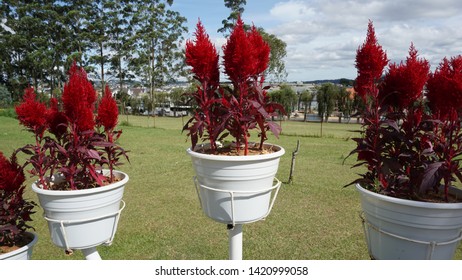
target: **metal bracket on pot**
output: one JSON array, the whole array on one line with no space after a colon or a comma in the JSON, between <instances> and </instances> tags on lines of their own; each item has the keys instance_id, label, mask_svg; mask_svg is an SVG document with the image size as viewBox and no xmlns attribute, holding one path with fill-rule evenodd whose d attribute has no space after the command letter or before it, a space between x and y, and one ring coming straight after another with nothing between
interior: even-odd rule
<instances>
[{"instance_id":1,"label":"metal bracket on pot","mask_svg":"<svg viewBox=\"0 0 462 280\"><path fill-rule=\"evenodd\" d=\"M417 240L405 237L385 231L382 229L368 222L364 215L364 211L360 211L359 215L362 222L364 231L366 238L369 245L369 228L370 228L378 232L389 236L397 239L404 240L412 242L429 246L427 253L426 259L431 260L436 246L448 245L462 240L462 230L459 234L459 236L451 240L438 242L436 241L425 241ZM368 245L369 254L371 259L375 259L371 252L371 251Z\"/></svg>"},{"instance_id":2,"label":"metal bracket on pot","mask_svg":"<svg viewBox=\"0 0 462 280\"><path fill-rule=\"evenodd\" d=\"M65 228L65 225L70 225L80 223L93 221L114 216L116 217L110 239L101 244L103 244L108 246L111 245L114 238L122 210L125 208L125 202L121 199L121 205L120 209L116 212L96 217L89 218L85 219L73 220L60 220L52 219L48 217L44 214L44 219L50 222L55 223L59 223L60 225L61 232L64 238L65 250L66 254L72 254L73 250L69 247L68 240Z\"/></svg>"},{"instance_id":3,"label":"metal bracket on pot","mask_svg":"<svg viewBox=\"0 0 462 280\"><path fill-rule=\"evenodd\" d=\"M218 192L227 193L230 195L231 201L231 213L232 223L228 225L233 228L236 224L234 215L235 211L235 204L234 200L235 194L257 194L275 190L274 194L267 212L264 216L258 219L245 222L250 223L265 219L269 215L271 211L279 191L282 182L275 177L276 184L269 188L261 190L255 191L236 191L217 189L202 185L199 183L196 176L194 176L193 179L196 188L196 192L198 196L201 207L203 202L201 200L199 188L202 188Z\"/></svg>"}]
</instances>

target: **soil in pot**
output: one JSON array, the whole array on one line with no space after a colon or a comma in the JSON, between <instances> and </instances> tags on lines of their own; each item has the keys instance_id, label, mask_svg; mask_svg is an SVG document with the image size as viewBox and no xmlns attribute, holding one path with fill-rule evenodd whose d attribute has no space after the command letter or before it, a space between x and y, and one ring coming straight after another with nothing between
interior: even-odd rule
<instances>
[{"instance_id":1,"label":"soil in pot","mask_svg":"<svg viewBox=\"0 0 462 280\"><path fill-rule=\"evenodd\" d=\"M385 193L379 193L386 196L388 196L407 200L424 202L439 203L461 203L462 201L462 196L459 195L454 193L449 193L448 196L448 200L446 201L443 189L442 189L438 192L436 192L432 190L427 192L428 193L421 194L407 195L395 196L389 195Z\"/></svg>"},{"instance_id":2,"label":"soil in pot","mask_svg":"<svg viewBox=\"0 0 462 280\"><path fill-rule=\"evenodd\" d=\"M25 234L26 235L21 236L14 246L8 246L2 245L0 242L0 255L3 254L5 254L16 250L28 244L33 240L34 236Z\"/></svg>"},{"instance_id":3,"label":"soil in pot","mask_svg":"<svg viewBox=\"0 0 462 280\"><path fill-rule=\"evenodd\" d=\"M197 148L196 147L195 152L206 154L211 154L225 156L244 156L244 147L242 147L238 152L236 148L236 147L229 145L217 149L216 153L211 153L213 152L209 149ZM277 152L276 147L275 147L271 145L264 145L263 149L259 149L258 145L253 144L252 146L249 142L248 155L259 155L270 154L276 152Z\"/></svg>"},{"instance_id":4,"label":"soil in pot","mask_svg":"<svg viewBox=\"0 0 462 280\"><path fill-rule=\"evenodd\" d=\"M49 190L64 191L71 191L70 185L68 181L64 180L59 183L57 183L51 182L50 185ZM110 184L115 183L121 180L121 179L115 176L114 177L112 182L110 182L110 180L109 176L105 176L105 178L107 179L103 180L103 184L101 186L99 185L95 182L93 184L86 188L87 189L91 189L105 186Z\"/></svg>"}]
</instances>

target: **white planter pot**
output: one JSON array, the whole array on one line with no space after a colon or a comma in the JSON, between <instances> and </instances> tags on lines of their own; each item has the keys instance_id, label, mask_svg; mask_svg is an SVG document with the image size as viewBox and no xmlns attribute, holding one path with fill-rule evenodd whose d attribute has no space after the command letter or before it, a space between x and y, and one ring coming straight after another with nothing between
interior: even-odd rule
<instances>
[{"instance_id":1,"label":"white planter pot","mask_svg":"<svg viewBox=\"0 0 462 280\"><path fill-rule=\"evenodd\" d=\"M266 147L273 147L274 152L262 155L234 156L226 156L205 154L196 151L204 147L199 146L193 151L188 148L187 153L191 156L194 170L196 174L195 181L202 208L205 214L212 219L219 222L229 224L243 224L253 222L265 218L269 213L273 204L281 183L276 179L277 183L274 182L278 167L280 158L286 151L280 146L265 144ZM276 191L272 197L272 190Z\"/></svg>"},{"instance_id":2,"label":"white planter pot","mask_svg":"<svg viewBox=\"0 0 462 280\"><path fill-rule=\"evenodd\" d=\"M67 250L78 249L86 249L98 246L104 243L109 244L112 242L116 231L119 217L124 205L122 199L125 185L129 179L128 175L119 171L114 171L114 175L120 180L109 185L96 188L83 190L71 190L67 191L45 190L41 188L35 183L32 186L33 191L37 193L41 207L44 209L44 216L47 221L52 241L57 246ZM102 171L108 174L108 169Z\"/></svg>"},{"instance_id":3,"label":"white planter pot","mask_svg":"<svg viewBox=\"0 0 462 280\"><path fill-rule=\"evenodd\" d=\"M32 232L27 232L25 233L33 237L32 241L28 244L18 249L4 254L0 254L0 260L30 260L32 256L33 247L34 247L38 240L38 236L36 233Z\"/></svg>"},{"instance_id":4,"label":"white planter pot","mask_svg":"<svg viewBox=\"0 0 462 280\"><path fill-rule=\"evenodd\" d=\"M437 203L413 201L390 197L372 192L356 185L361 197L361 204L363 212L364 226L369 252L372 259L452 259L456 249L462 237L462 203ZM462 195L462 191L458 189L452 189L452 191Z\"/></svg>"}]
</instances>

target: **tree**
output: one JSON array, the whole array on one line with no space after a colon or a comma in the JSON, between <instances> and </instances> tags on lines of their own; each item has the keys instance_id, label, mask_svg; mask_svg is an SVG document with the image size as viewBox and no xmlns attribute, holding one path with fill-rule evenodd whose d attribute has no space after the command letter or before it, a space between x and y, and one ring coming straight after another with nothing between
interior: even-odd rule
<instances>
[{"instance_id":1,"label":"tree","mask_svg":"<svg viewBox=\"0 0 462 280\"><path fill-rule=\"evenodd\" d=\"M7 107L11 106L12 102L11 96L10 93L6 87L1 84L0 85L0 108Z\"/></svg>"},{"instance_id":2,"label":"tree","mask_svg":"<svg viewBox=\"0 0 462 280\"><path fill-rule=\"evenodd\" d=\"M224 0L225 6L226 7L232 10L231 11L231 12L227 19L222 20L223 27L218 29L217 32L223 33L227 33L234 28L234 26L239 16L243 14L244 10L244 6L246 5L246 0Z\"/></svg>"},{"instance_id":3,"label":"tree","mask_svg":"<svg viewBox=\"0 0 462 280\"><path fill-rule=\"evenodd\" d=\"M129 68L137 75L143 78L149 86L149 90L152 104L155 104L154 88L163 86L166 82L171 81L181 74L184 66L183 55L180 46L183 40L183 33L188 31L184 24L187 20L177 12L167 9L174 2L171 0L164 1L160 0L139 0L134 3L135 12L132 23L135 25L134 31L133 43L136 49L134 58L129 62Z\"/></svg>"},{"instance_id":4,"label":"tree","mask_svg":"<svg viewBox=\"0 0 462 280\"><path fill-rule=\"evenodd\" d=\"M56 90L66 78L65 74L73 61L84 67L87 73L95 73L104 86L109 77L117 78L121 89L125 79L130 79L136 75L149 85L152 93L154 87L159 87L182 74L184 62L181 48L182 34L188 30L184 25L186 19L177 12L171 11L166 7L172 4L173 0L139 0L135 1L121 0L98 0L94 1L84 0L39 0L35 1L23 0L2 0L0 4L0 17L2 21L0 28L0 83L5 84L14 100L18 100L22 95L25 87L32 85L39 91L45 90L53 95Z\"/></svg>"},{"instance_id":5,"label":"tree","mask_svg":"<svg viewBox=\"0 0 462 280\"><path fill-rule=\"evenodd\" d=\"M290 118L290 114L293 110L293 108L297 101L297 96L295 92L290 86L286 84L281 84L280 89L270 92L270 96L271 100L280 104L284 107L284 109L286 112L288 117Z\"/></svg>"},{"instance_id":6,"label":"tree","mask_svg":"<svg viewBox=\"0 0 462 280\"><path fill-rule=\"evenodd\" d=\"M338 109L341 113L342 112L343 117L349 119L354 109L354 96L351 91L344 87L340 87L338 93L338 99L337 97L338 105ZM341 118L342 116L339 116L339 122L341 122Z\"/></svg>"},{"instance_id":7,"label":"tree","mask_svg":"<svg viewBox=\"0 0 462 280\"><path fill-rule=\"evenodd\" d=\"M283 41L273 34L268 33L261 27L257 29L265 41L269 44L271 50L270 57L270 61L267 69L265 72L266 77L268 77L270 81L281 82L285 81L287 77L287 73L285 69L285 64L283 59L285 58L287 54L286 50L287 44Z\"/></svg>"},{"instance_id":8,"label":"tree","mask_svg":"<svg viewBox=\"0 0 462 280\"><path fill-rule=\"evenodd\" d=\"M133 57L131 48L133 43L132 34L133 27L130 23L134 15L133 5L130 1L118 0L100 0L98 1L93 1L93 7L89 13L88 28L90 32L89 37L93 48L97 50L90 58L91 63L98 65L99 70L97 74L101 82L101 88L104 88L107 81L112 77L118 79L119 89L123 89L123 83L125 78L132 78L124 64Z\"/></svg>"},{"instance_id":9,"label":"tree","mask_svg":"<svg viewBox=\"0 0 462 280\"><path fill-rule=\"evenodd\" d=\"M24 88L31 85L40 90L48 86L53 94L54 88L62 82L65 77L64 72L73 60L82 61L82 55L87 49L87 41L84 32L85 21L84 17L88 12L90 1L80 0L72 1L68 0L56 1L50 0L28 1L20 1L6 0L0 3L0 11L1 17L6 19L11 31L1 30L0 43L0 70L2 79L12 93L15 101L21 96Z\"/></svg>"},{"instance_id":10,"label":"tree","mask_svg":"<svg viewBox=\"0 0 462 280\"><path fill-rule=\"evenodd\" d=\"M124 80L134 78L134 75L131 75L125 66L129 61L133 59L132 45L133 41L132 36L133 27L130 23L132 20L134 12L133 5L130 1L119 1L112 1L108 3L108 22L109 26L108 33L109 37L108 46L113 54L109 59L110 66L108 74L109 74L118 79L120 89L124 88Z\"/></svg>"},{"instance_id":11,"label":"tree","mask_svg":"<svg viewBox=\"0 0 462 280\"><path fill-rule=\"evenodd\" d=\"M325 121L327 122L329 117L332 113L334 109L335 105L336 98L338 93L338 89L337 88L334 84L330 83L326 83L321 85L317 91L318 113L319 117L321 117L321 122Z\"/></svg>"},{"instance_id":12,"label":"tree","mask_svg":"<svg viewBox=\"0 0 462 280\"><path fill-rule=\"evenodd\" d=\"M126 114L126 112L125 107L129 104L130 100L130 96L125 89L119 89L115 97L117 101L118 100L120 108L119 107L119 112L123 113L121 114Z\"/></svg>"},{"instance_id":13,"label":"tree","mask_svg":"<svg viewBox=\"0 0 462 280\"><path fill-rule=\"evenodd\" d=\"M47 40L43 40L43 35L47 28L41 19L45 13L40 13L39 6L46 4L44 1L28 2L30 1L9 1L7 0L2 2L0 7L1 11L1 19L5 18L10 30L8 31L2 28L2 32L0 37L2 69L4 78L9 89L17 100L22 93L22 90L28 85L34 85L37 89L41 73L40 68L43 43Z\"/></svg>"},{"instance_id":14,"label":"tree","mask_svg":"<svg viewBox=\"0 0 462 280\"><path fill-rule=\"evenodd\" d=\"M188 100L188 98L186 94L187 90L187 89L181 87L177 87L172 90L169 95L170 102L173 103L173 106L178 108L187 106ZM174 111L175 116L177 116L176 113L176 111Z\"/></svg>"},{"instance_id":15,"label":"tree","mask_svg":"<svg viewBox=\"0 0 462 280\"><path fill-rule=\"evenodd\" d=\"M92 42L96 36L92 35L95 28L93 27L95 18L95 7L100 1L95 2L86 0L63 0L60 4L62 7L61 11L63 15L62 17L62 21L67 31L64 41L67 45L66 50L67 55L65 68L68 69L74 60L83 66L87 64L89 58L85 56L87 52L92 46Z\"/></svg>"},{"instance_id":16,"label":"tree","mask_svg":"<svg viewBox=\"0 0 462 280\"><path fill-rule=\"evenodd\" d=\"M286 50L287 44L273 34L268 33L261 27L257 29L265 41L269 44L271 50L270 57L270 61L267 69L264 74L272 81L279 82L279 83L285 81L287 77L287 73L285 69L284 56L285 58L287 54Z\"/></svg>"},{"instance_id":17,"label":"tree","mask_svg":"<svg viewBox=\"0 0 462 280\"><path fill-rule=\"evenodd\" d=\"M346 87L350 87L354 85L354 80L343 78L342 77L339 81L339 84Z\"/></svg>"},{"instance_id":18,"label":"tree","mask_svg":"<svg viewBox=\"0 0 462 280\"><path fill-rule=\"evenodd\" d=\"M309 90L305 90L301 93L300 97L300 101L303 103L304 107L304 121L306 121L308 110L308 108L310 108L309 112L310 110L311 112L311 103L313 99L313 95Z\"/></svg>"},{"instance_id":19,"label":"tree","mask_svg":"<svg viewBox=\"0 0 462 280\"><path fill-rule=\"evenodd\" d=\"M108 11L105 0L98 0L92 2L92 6L89 10L88 17L88 25L89 37L91 38L89 42L96 51L94 54L89 57L89 63L95 64L99 66L99 71L98 75L101 82L101 89L105 89L105 66L109 59L108 50L106 45L109 39L108 38L109 34L108 29Z\"/></svg>"}]
</instances>

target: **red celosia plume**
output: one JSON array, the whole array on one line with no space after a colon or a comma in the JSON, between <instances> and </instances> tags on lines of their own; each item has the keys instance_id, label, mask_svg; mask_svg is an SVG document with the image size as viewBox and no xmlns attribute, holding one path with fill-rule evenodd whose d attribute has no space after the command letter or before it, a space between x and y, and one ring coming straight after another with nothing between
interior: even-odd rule
<instances>
[{"instance_id":1,"label":"red celosia plume","mask_svg":"<svg viewBox=\"0 0 462 280\"><path fill-rule=\"evenodd\" d=\"M451 117L449 115L462 109L462 56L460 55L450 59L444 58L438 67L430 77L427 84L427 91L428 89L427 97L429 101L429 105L433 112L443 118Z\"/></svg>"},{"instance_id":2,"label":"red celosia plume","mask_svg":"<svg viewBox=\"0 0 462 280\"><path fill-rule=\"evenodd\" d=\"M196 39L194 41L188 40L186 43L186 63L192 67L192 72L197 76L198 80L202 81L206 81L210 83L218 84L219 80L219 65L218 63L219 57L216 49L209 39L209 36L206 32L204 27L200 21L198 21L195 34Z\"/></svg>"},{"instance_id":3,"label":"red celosia plume","mask_svg":"<svg viewBox=\"0 0 462 280\"><path fill-rule=\"evenodd\" d=\"M267 43L263 39L255 27L252 27L251 31L245 33L243 20L239 18L236 25L223 48L223 53L225 73L226 73L232 82L236 84L245 81L251 77L255 77L261 74L268 66L270 49Z\"/></svg>"},{"instance_id":4,"label":"red celosia plume","mask_svg":"<svg viewBox=\"0 0 462 280\"><path fill-rule=\"evenodd\" d=\"M104 126L106 131L112 131L118 123L118 109L117 104L113 97L112 98L112 93L106 84L104 95L99 105L98 110L97 123Z\"/></svg>"},{"instance_id":5,"label":"red celosia plume","mask_svg":"<svg viewBox=\"0 0 462 280\"><path fill-rule=\"evenodd\" d=\"M406 60L405 65L402 61L399 65L395 63L389 65L389 70L383 81L383 85L380 92L380 96L384 104L395 105L404 110L414 102L422 97L424 85L426 84L430 73L429 71L430 67L429 62L425 59L418 59L417 51L412 43L409 50L409 55Z\"/></svg>"},{"instance_id":6,"label":"red celosia plume","mask_svg":"<svg viewBox=\"0 0 462 280\"><path fill-rule=\"evenodd\" d=\"M92 130L95 124L93 112L96 99L96 93L91 83L87 78L87 75L84 69L77 66L74 62L69 72L70 75L68 83L64 87L62 98L64 107L64 111L70 122L75 124L78 131Z\"/></svg>"},{"instance_id":7,"label":"red celosia plume","mask_svg":"<svg viewBox=\"0 0 462 280\"><path fill-rule=\"evenodd\" d=\"M255 58L256 56L256 67L254 71L256 76L264 72L268 66L269 61L270 57L270 48L268 44L263 39L263 38L255 26L252 26L252 28L249 34L249 39L253 47L254 55Z\"/></svg>"},{"instance_id":8,"label":"red celosia plume","mask_svg":"<svg viewBox=\"0 0 462 280\"><path fill-rule=\"evenodd\" d=\"M23 98L23 102L15 108L19 121L23 125L33 132L41 137L47 127L47 123L46 114L47 110L46 106L42 103L36 100L36 95L33 88L29 86L25 91Z\"/></svg>"},{"instance_id":9,"label":"red celosia plume","mask_svg":"<svg viewBox=\"0 0 462 280\"><path fill-rule=\"evenodd\" d=\"M369 21L366 40L363 45L358 48L356 58L356 66L358 74L356 81L355 89L364 101L369 94L376 98L378 93L376 84L382 76L383 68L387 65L388 61L386 53L378 43L375 34L375 32L372 21Z\"/></svg>"},{"instance_id":10,"label":"red celosia plume","mask_svg":"<svg viewBox=\"0 0 462 280\"><path fill-rule=\"evenodd\" d=\"M13 155L10 160L5 157L1 151L0 153L0 190L11 191L15 191L20 189L25 180L24 174L20 166L16 163L16 159Z\"/></svg>"}]
</instances>

